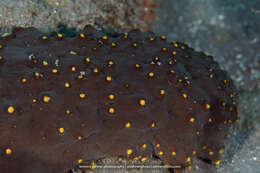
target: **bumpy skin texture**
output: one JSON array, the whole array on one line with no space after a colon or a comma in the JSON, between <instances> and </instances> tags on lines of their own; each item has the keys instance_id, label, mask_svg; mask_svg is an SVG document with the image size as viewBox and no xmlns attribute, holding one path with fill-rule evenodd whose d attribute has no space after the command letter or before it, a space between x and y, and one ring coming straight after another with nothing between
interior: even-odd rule
<instances>
[{"instance_id":1,"label":"bumpy skin texture","mask_svg":"<svg viewBox=\"0 0 260 173\"><path fill-rule=\"evenodd\" d=\"M101 158L119 156L133 158L140 155L143 162L151 154L157 156L167 164L180 165L188 165L192 159L196 157L206 159L218 164L223 147L223 142L230 126L237 119L236 96L232 82L226 74L211 57L196 51L182 43L167 43L165 36L158 37L151 33L143 33L137 30L114 37L106 37L104 33L98 31L90 26L86 26L82 33L72 38L67 38L59 34L53 33L46 35L33 28L16 28L11 35L0 38L0 155L0 164L1 172L25 173L32 172L46 173L65 172L79 164L85 164Z\"/></svg>"}]
</instances>

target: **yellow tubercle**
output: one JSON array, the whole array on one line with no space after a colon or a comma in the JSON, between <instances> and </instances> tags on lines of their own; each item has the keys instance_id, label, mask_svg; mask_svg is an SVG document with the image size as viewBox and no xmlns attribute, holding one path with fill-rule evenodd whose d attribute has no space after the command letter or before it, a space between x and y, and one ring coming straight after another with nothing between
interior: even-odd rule
<instances>
[{"instance_id":1,"label":"yellow tubercle","mask_svg":"<svg viewBox=\"0 0 260 173\"><path fill-rule=\"evenodd\" d=\"M222 148L221 150L220 148L218 151L218 154L222 154L223 152Z\"/></svg>"},{"instance_id":2,"label":"yellow tubercle","mask_svg":"<svg viewBox=\"0 0 260 173\"><path fill-rule=\"evenodd\" d=\"M148 75L150 77L154 77L155 75L153 72L149 72Z\"/></svg>"},{"instance_id":3,"label":"yellow tubercle","mask_svg":"<svg viewBox=\"0 0 260 173\"><path fill-rule=\"evenodd\" d=\"M215 154L214 153L213 151L209 151L209 155L211 156Z\"/></svg>"},{"instance_id":4,"label":"yellow tubercle","mask_svg":"<svg viewBox=\"0 0 260 173\"><path fill-rule=\"evenodd\" d=\"M45 94L42 98L42 101L45 103L49 103L51 101L51 97L50 97L46 95Z\"/></svg>"},{"instance_id":5,"label":"yellow tubercle","mask_svg":"<svg viewBox=\"0 0 260 173\"><path fill-rule=\"evenodd\" d=\"M206 104L205 107L208 111L210 108L210 104Z\"/></svg>"},{"instance_id":6,"label":"yellow tubercle","mask_svg":"<svg viewBox=\"0 0 260 173\"><path fill-rule=\"evenodd\" d=\"M91 61L91 60L88 56L86 59L85 57L85 62L86 62L90 63Z\"/></svg>"},{"instance_id":7,"label":"yellow tubercle","mask_svg":"<svg viewBox=\"0 0 260 173\"><path fill-rule=\"evenodd\" d=\"M126 33L128 32L124 33L124 39L127 39L128 37L128 33Z\"/></svg>"},{"instance_id":8,"label":"yellow tubercle","mask_svg":"<svg viewBox=\"0 0 260 173\"><path fill-rule=\"evenodd\" d=\"M128 121L125 125L126 128L130 128L131 127L131 123L129 122Z\"/></svg>"},{"instance_id":9,"label":"yellow tubercle","mask_svg":"<svg viewBox=\"0 0 260 173\"><path fill-rule=\"evenodd\" d=\"M38 78L36 79L40 78L40 73L39 72L35 72L34 74L35 78Z\"/></svg>"},{"instance_id":10,"label":"yellow tubercle","mask_svg":"<svg viewBox=\"0 0 260 173\"><path fill-rule=\"evenodd\" d=\"M167 36L163 35L159 37L163 40L167 39L166 38L166 37Z\"/></svg>"},{"instance_id":11,"label":"yellow tubercle","mask_svg":"<svg viewBox=\"0 0 260 173\"><path fill-rule=\"evenodd\" d=\"M140 98L139 103L141 106L145 106L146 104L146 103L145 99L141 99Z\"/></svg>"},{"instance_id":12,"label":"yellow tubercle","mask_svg":"<svg viewBox=\"0 0 260 173\"><path fill-rule=\"evenodd\" d=\"M111 94L108 95L108 99L110 100L114 100L115 99L115 95L111 93Z\"/></svg>"},{"instance_id":13,"label":"yellow tubercle","mask_svg":"<svg viewBox=\"0 0 260 173\"><path fill-rule=\"evenodd\" d=\"M142 148L145 149L147 146L147 144L142 144Z\"/></svg>"},{"instance_id":14,"label":"yellow tubercle","mask_svg":"<svg viewBox=\"0 0 260 173\"><path fill-rule=\"evenodd\" d=\"M12 149L10 148L6 148L5 151L6 156L7 155L11 155L12 153Z\"/></svg>"},{"instance_id":15,"label":"yellow tubercle","mask_svg":"<svg viewBox=\"0 0 260 173\"><path fill-rule=\"evenodd\" d=\"M57 33L58 38L62 38L64 36L60 33Z\"/></svg>"},{"instance_id":16,"label":"yellow tubercle","mask_svg":"<svg viewBox=\"0 0 260 173\"><path fill-rule=\"evenodd\" d=\"M78 164L81 164L83 161L83 159L79 158L78 160Z\"/></svg>"},{"instance_id":17,"label":"yellow tubercle","mask_svg":"<svg viewBox=\"0 0 260 173\"><path fill-rule=\"evenodd\" d=\"M114 114L115 112L115 108L111 107L108 109L108 111L110 114Z\"/></svg>"},{"instance_id":18,"label":"yellow tubercle","mask_svg":"<svg viewBox=\"0 0 260 173\"><path fill-rule=\"evenodd\" d=\"M145 162L147 159L147 157L142 157L141 160L141 162Z\"/></svg>"},{"instance_id":19,"label":"yellow tubercle","mask_svg":"<svg viewBox=\"0 0 260 173\"><path fill-rule=\"evenodd\" d=\"M84 76L81 74L80 74L76 77L79 79L83 79Z\"/></svg>"},{"instance_id":20,"label":"yellow tubercle","mask_svg":"<svg viewBox=\"0 0 260 173\"><path fill-rule=\"evenodd\" d=\"M193 117L192 116L189 120L190 123L194 123L195 122L195 118Z\"/></svg>"},{"instance_id":21,"label":"yellow tubercle","mask_svg":"<svg viewBox=\"0 0 260 173\"><path fill-rule=\"evenodd\" d=\"M91 163L91 169L92 169L96 168L96 164L93 160Z\"/></svg>"},{"instance_id":22,"label":"yellow tubercle","mask_svg":"<svg viewBox=\"0 0 260 173\"><path fill-rule=\"evenodd\" d=\"M155 40L154 37L150 37L149 39L150 41L154 41Z\"/></svg>"},{"instance_id":23,"label":"yellow tubercle","mask_svg":"<svg viewBox=\"0 0 260 173\"><path fill-rule=\"evenodd\" d=\"M162 51L165 52L167 51L167 48L163 47L165 48L162 48Z\"/></svg>"},{"instance_id":24,"label":"yellow tubercle","mask_svg":"<svg viewBox=\"0 0 260 173\"><path fill-rule=\"evenodd\" d=\"M66 130L62 127L58 129L59 131L59 133L63 134L65 131Z\"/></svg>"},{"instance_id":25,"label":"yellow tubercle","mask_svg":"<svg viewBox=\"0 0 260 173\"><path fill-rule=\"evenodd\" d=\"M165 90L161 89L160 91L160 95L164 95L165 94Z\"/></svg>"},{"instance_id":26,"label":"yellow tubercle","mask_svg":"<svg viewBox=\"0 0 260 173\"><path fill-rule=\"evenodd\" d=\"M24 76L21 80L21 84L22 82L23 84L27 82L27 78L25 77Z\"/></svg>"},{"instance_id":27,"label":"yellow tubercle","mask_svg":"<svg viewBox=\"0 0 260 173\"><path fill-rule=\"evenodd\" d=\"M80 38L85 38L85 34L83 33L81 33L80 36Z\"/></svg>"},{"instance_id":28,"label":"yellow tubercle","mask_svg":"<svg viewBox=\"0 0 260 173\"><path fill-rule=\"evenodd\" d=\"M178 44L177 43L173 43L173 46L176 48L178 48Z\"/></svg>"},{"instance_id":29,"label":"yellow tubercle","mask_svg":"<svg viewBox=\"0 0 260 173\"><path fill-rule=\"evenodd\" d=\"M136 69L137 68L140 68L142 66L139 64L135 64Z\"/></svg>"},{"instance_id":30,"label":"yellow tubercle","mask_svg":"<svg viewBox=\"0 0 260 173\"><path fill-rule=\"evenodd\" d=\"M109 67L113 65L114 63L111 59L108 63Z\"/></svg>"},{"instance_id":31,"label":"yellow tubercle","mask_svg":"<svg viewBox=\"0 0 260 173\"><path fill-rule=\"evenodd\" d=\"M115 47L116 45L117 44L113 42L111 43L112 47Z\"/></svg>"},{"instance_id":32,"label":"yellow tubercle","mask_svg":"<svg viewBox=\"0 0 260 173\"><path fill-rule=\"evenodd\" d=\"M224 81L223 79L224 84L225 84L229 81L225 79Z\"/></svg>"},{"instance_id":33,"label":"yellow tubercle","mask_svg":"<svg viewBox=\"0 0 260 173\"><path fill-rule=\"evenodd\" d=\"M81 99L82 99L86 98L86 94L84 93L80 93L79 95Z\"/></svg>"},{"instance_id":34,"label":"yellow tubercle","mask_svg":"<svg viewBox=\"0 0 260 173\"><path fill-rule=\"evenodd\" d=\"M130 148L126 150L126 154L129 155L131 155L133 152L134 151Z\"/></svg>"},{"instance_id":35,"label":"yellow tubercle","mask_svg":"<svg viewBox=\"0 0 260 173\"><path fill-rule=\"evenodd\" d=\"M42 62L43 66L48 66L48 62L45 60Z\"/></svg>"},{"instance_id":36,"label":"yellow tubercle","mask_svg":"<svg viewBox=\"0 0 260 173\"><path fill-rule=\"evenodd\" d=\"M163 151L160 151L159 150L158 155L162 156L164 154Z\"/></svg>"},{"instance_id":37,"label":"yellow tubercle","mask_svg":"<svg viewBox=\"0 0 260 173\"><path fill-rule=\"evenodd\" d=\"M97 67L96 66L93 70L94 73L98 73L99 71Z\"/></svg>"},{"instance_id":38,"label":"yellow tubercle","mask_svg":"<svg viewBox=\"0 0 260 173\"><path fill-rule=\"evenodd\" d=\"M182 93L183 98L186 99L187 99L188 95L186 93Z\"/></svg>"},{"instance_id":39,"label":"yellow tubercle","mask_svg":"<svg viewBox=\"0 0 260 173\"><path fill-rule=\"evenodd\" d=\"M70 113L72 112L68 109L64 112L68 115L72 114Z\"/></svg>"},{"instance_id":40,"label":"yellow tubercle","mask_svg":"<svg viewBox=\"0 0 260 173\"><path fill-rule=\"evenodd\" d=\"M7 109L7 111L9 114L13 114L15 112L15 108L13 106L9 106Z\"/></svg>"},{"instance_id":41,"label":"yellow tubercle","mask_svg":"<svg viewBox=\"0 0 260 173\"><path fill-rule=\"evenodd\" d=\"M64 88L70 88L71 85L69 84L71 83L65 82L64 86L66 87Z\"/></svg>"},{"instance_id":42,"label":"yellow tubercle","mask_svg":"<svg viewBox=\"0 0 260 173\"><path fill-rule=\"evenodd\" d=\"M111 82L112 81L112 77L110 76L106 76L106 80L107 82Z\"/></svg>"},{"instance_id":43,"label":"yellow tubercle","mask_svg":"<svg viewBox=\"0 0 260 173\"><path fill-rule=\"evenodd\" d=\"M219 160L218 159L215 163L216 165L220 165L221 161Z\"/></svg>"},{"instance_id":44,"label":"yellow tubercle","mask_svg":"<svg viewBox=\"0 0 260 173\"><path fill-rule=\"evenodd\" d=\"M176 55L177 53L178 52L174 51L173 50L172 55Z\"/></svg>"},{"instance_id":45,"label":"yellow tubercle","mask_svg":"<svg viewBox=\"0 0 260 173\"><path fill-rule=\"evenodd\" d=\"M52 68L52 73L56 74L58 71L58 69L54 68L53 70Z\"/></svg>"},{"instance_id":46,"label":"yellow tubercle","mask_svg":"<svg viewBox=\"0 0 260 173\"><path fill-rule=\"evenodd\" d=\"M132 45L133 47L137 47L137 43L133 43Z\"/></svg>"},{"instance_id":47,"label":"yellow tubercle","mask_svg":"<svg viewBox=\"0 0 260 173\"><path fill-rule=\"evenodd\" d=\"M76 72L77 71L75 66L72 66L71 69L72 72Z\"/></svg>"}]
</instances>

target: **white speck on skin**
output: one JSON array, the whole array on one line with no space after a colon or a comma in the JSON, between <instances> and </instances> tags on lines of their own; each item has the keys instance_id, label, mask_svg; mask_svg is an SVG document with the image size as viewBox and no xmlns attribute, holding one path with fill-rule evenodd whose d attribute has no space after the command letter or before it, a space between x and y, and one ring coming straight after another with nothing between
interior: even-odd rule
<instances>
[{"instance_id":1,"label":"white speck on skin","mask_svg":"<svg viewBox=\"0 0 260 173\"><path fill-rule=\"evenodd\" d=\"M35 58L34 54L30 54L28 57L29 60L32 60L30 59Z\"/></svg>"},{"instance_id":2,"label":"white speck on skin","mask_svg":"<svg viewBox=\"0 0 260 173\"><path fill-rule=\"evenodd\" d=\"M81 76L82 75L85 75L87 73L84 71L80 71Z\"/></svg>"},{"instance_id":3,"label":"white speck on skin","mask_svg":"<svg viewBox=\"0 0 260 173\"><path fill-rule=\"evenodd\" d=\"M58 68L59 64L59 60L57 58L55 61L55 64Z\"/></svg>"}]
</instances>

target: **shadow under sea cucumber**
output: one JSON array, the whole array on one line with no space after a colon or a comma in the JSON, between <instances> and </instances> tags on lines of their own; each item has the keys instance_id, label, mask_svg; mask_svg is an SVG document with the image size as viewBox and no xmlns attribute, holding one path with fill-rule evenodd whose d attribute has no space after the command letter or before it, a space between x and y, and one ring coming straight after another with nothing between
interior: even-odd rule
<instances>
[{"instance_id":1,"label":"shadow under sea cucumber","mask_svg":"<svg viewBox=\"0 0 260 173\"><path fill-rule=\"evenodd\" d=\"M237 94L232 81L213 59L202 52L197 52L183 43L178 42L168 43L165 36L157 36L150 32L144 33L136 29L112 38L88 25L74 37L66 37L60 33L45 34L34 28L15 28L12 33L0 38L0 167L2 172L25 173L36 171L47 173L61 172L102 158L120 156L135 158L139 155L142 162L152 155L159 157L165 164L178 165L189 165L193 158L205 159L210 163L219 164L224 147L224 141L230 127L237 119Z\"/></svg>"}]
</instances>

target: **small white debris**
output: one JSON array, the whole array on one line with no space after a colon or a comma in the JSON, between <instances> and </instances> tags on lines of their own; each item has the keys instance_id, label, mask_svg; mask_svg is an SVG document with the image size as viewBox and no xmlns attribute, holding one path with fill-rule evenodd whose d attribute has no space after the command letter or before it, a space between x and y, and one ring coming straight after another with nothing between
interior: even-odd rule
<instances>
[{"instance_id":1,"label":"small white debris","mask_svg":"<svg viewBox=\"0 0 260 173\"><path fill-rule=\"evenodd\" d=\"M82 75L85 75L87 73L84 71L80 71L81 76Z\"/></svg>"},{"instance_id":2,"label":"small white debris","mask_svg":"<svg viewBox=\"0 0 260 173\"><path fill-rule=\"evenodd\" d=\"M61 64L59 64L59 59L57 59L55 60L55 64L57 67Z\"/></svg>"},{"instance_id":3,"label":"small white debris","mask_svg":"<svg viewBox=\"0 0 260 173\"><path fill-rule=\"evenodd\" d=\"M28 58L29 58L29 60L35 59L35 58L34 54L30 54Z\"/></svg>"},{"instance_id":4,"label":"small white debris","mask_svg":"<svg viewBox=\"0 0 260 173\"><path fill-rule=\"evenodd\" d=\"M77 52L76 52L72 50L71 49L70 54L75 55L77 55Z\"/></svg>"},{"instance_id":5,"label":"small white debris","mask_svg":"<svg viewBox=\"0 0 260 173\"><path fill-rule=\"evenodd\" d=\"M11 33L4 33L2 36L2 37L6 37L11 35Z\"/></svg>"}]
</instances>

